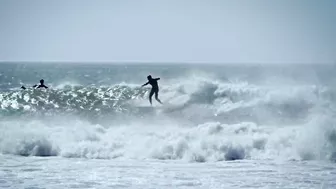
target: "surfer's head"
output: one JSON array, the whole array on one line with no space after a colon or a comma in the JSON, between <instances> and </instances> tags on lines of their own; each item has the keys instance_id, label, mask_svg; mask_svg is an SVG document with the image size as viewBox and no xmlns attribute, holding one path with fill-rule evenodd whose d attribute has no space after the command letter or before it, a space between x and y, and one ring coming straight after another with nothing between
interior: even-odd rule
<instances>
[{"instance_id":1,"label":"surfer's head","mask_svg":"<svg viewBox=\"0 0 336 189\"><path fill-rule=\"evenodd\" d=\"M40 83L43 84L44 82L43 78L42 80L41 78Z\"/></svg>"},{"instance_id":2,"label":"surfer's head","mask_svg":"<svg viewBox=\"0 0 336 189\"><path fill-rule=\"evenodd\" d=\"M152 77L153 76L149 75L147 77L148 80L152 79Z\"/></svg>"}]
</instances>

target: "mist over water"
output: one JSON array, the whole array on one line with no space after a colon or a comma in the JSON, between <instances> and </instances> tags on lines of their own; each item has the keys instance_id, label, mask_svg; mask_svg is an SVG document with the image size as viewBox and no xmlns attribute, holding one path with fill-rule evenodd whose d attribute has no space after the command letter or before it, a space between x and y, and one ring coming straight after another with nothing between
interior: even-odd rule
<instances>
[{"instance_id":1,"label":"mist over water","mask_svg":"<svg viewBox=\"0 0 336 189\"><path fill-rule=\"evenodd\" d=\"M270 159L293 160L317 160L334 161L336 157L335 92L333 74L335 67L308 65L303 66L255 65L134 65L98 65L26 64L2 64L1 69L0 112L1 117L0 126L0 153L24 156L58 156L66 158L79 157L93 159L145 159L178 160L193 162L212 162L242 159L265 160ZM165 105L160 105L153 99L154 107L149 107L148 96L149 88L140 88L141 84L145 83L147 74L162 78L159 82L160 90L159 97ZM37 83L43 77L49 89L36 90L30 89L20 90L21 85L31 86Z\"/></svg>"}]
</instances>

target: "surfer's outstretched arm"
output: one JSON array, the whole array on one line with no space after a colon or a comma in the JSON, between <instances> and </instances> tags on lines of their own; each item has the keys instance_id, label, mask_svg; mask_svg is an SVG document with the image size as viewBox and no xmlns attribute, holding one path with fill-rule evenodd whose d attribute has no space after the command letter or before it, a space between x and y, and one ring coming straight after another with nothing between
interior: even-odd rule
<instances>
[{"instance_id":1,"label":"surfer's outstretched arm","mask_svg":"<svg viewBox=\"0 0 336 189\"><path fill-rule=\"evenodd\" d=\"M141 86L141 87L145 86L149 84L149 82L146 83Z\"/></svg>"},{"instance_id":2,"label":"surfer's outstretched arm","mask_svg":"<svg viewBox=\"0 0 336 189\"><path fill-rule=\"evenodd\" d=\"M153 80L160 80L160 78L156 78Z\"/></svg>"},{"instance_id":3,"label":"surfer's outstretched arm","mask_svg":"<svg viewBox=\"0 0 336 189\"><path fill-rule=\"evenodd\" d=\"M36 88L42 88L42 87L47 89L48 87L44 85L41 85Z\"/></svg>"}]
</instances>

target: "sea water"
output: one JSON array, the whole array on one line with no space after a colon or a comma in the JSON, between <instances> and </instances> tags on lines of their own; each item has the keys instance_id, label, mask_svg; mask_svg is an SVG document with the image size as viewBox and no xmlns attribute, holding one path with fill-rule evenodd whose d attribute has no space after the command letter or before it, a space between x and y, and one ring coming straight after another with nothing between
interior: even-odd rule
<instances>
[{"instance_id":1,"label":"sea water","mask_svg":"<svg viewBox=\"0 0 336 189\"><path fill-rule=\"evenodd\" d=\"M0 68L0 188L283 188L336 188L336 78L335 74L336 66L328 65L216 64L142 64L53 63L1 63ZM141 87L146 81L147 74L159 78L159 98L163 101L162 106L153 99L153 107L149 107L148 96L151 86ZM32 89L42 78L49 89ZM26 90L19 89L24 85Z\"/></svg>"}]
</instances>

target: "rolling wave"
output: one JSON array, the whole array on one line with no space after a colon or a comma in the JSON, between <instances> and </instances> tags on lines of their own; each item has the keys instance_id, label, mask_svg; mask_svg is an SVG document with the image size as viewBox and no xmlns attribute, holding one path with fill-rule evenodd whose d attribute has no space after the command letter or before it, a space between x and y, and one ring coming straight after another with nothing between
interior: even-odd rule
<instances>
[{"instance_id":1,"label":"rolling wave","mask_svg":"<svg viewBox=\"0 0 336 189\"><path fill-rule=\"evenodd\" d=\"M211 119L225 118L234 121L242 120L257 121L261 120L265 121L267 117L277 121L284 120L293 121L303 119L310 115L311 111L316 111L317 107L321 111L334 111L334 105L333 101L336 97L335 91L320 87L313 86L279 87L254 86L247 83L240 83L220 82L204 79L194 82L166 85L160 92L160 97L166 106L171 108L165 109L164 113L177 115L176 113L185 117L192 117L201 119L207 117ZM100 87L66 86L60 89L36 90L25 90L21 91L15 90L0 93L0 111L1 115L12 116L30 114L54 115L65 114L83 115L90 117L119 114L140 115L145 113L149 110L140 106L149 106L148 99L149 89L127 84L119 84L108 87Z\"/></svg>"},{"instance_id":2,"label":"rolling wave","mask_svg":"<svg viewBox=\"0 0 336 189\"><path fill-rule=\"evenodd\" d=\"M289 160L336 160L336 126L334 118L335 111L334 102L336 95L335 91L329 88L305 85L293 86L257 86L241 82L222 82L204 78L197 80L189 80L182 83L170 82L160 89L160 98L164 102L163 106L155 104L153 108L148 107L148 88L141 88L136 85L120 84L107 87L101 87L65 86L59 89L43 90L8 91L0 93L0 107L1 115L7 115L1 122L0 152L4 154L12 154L24 156L60 156L68 158L92 158L113 159L117 158L140 159L184 160L195 162L218 161L245 159L275 159L279 158ZM29 119L23 119L17 115L52 115ZM82 119L87 118L95 118L105 123L93 122L89 119Z\"/></svg>"}]
</instances>

